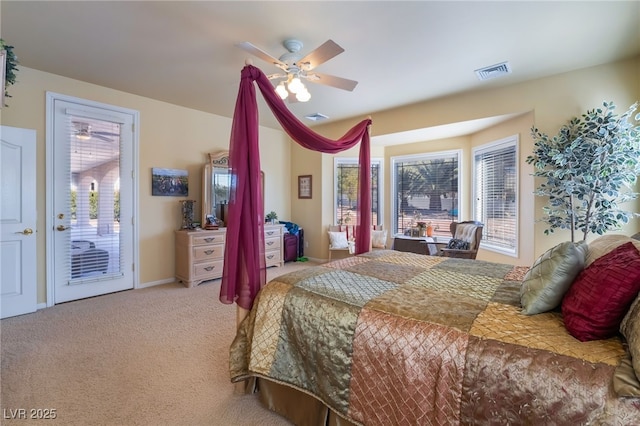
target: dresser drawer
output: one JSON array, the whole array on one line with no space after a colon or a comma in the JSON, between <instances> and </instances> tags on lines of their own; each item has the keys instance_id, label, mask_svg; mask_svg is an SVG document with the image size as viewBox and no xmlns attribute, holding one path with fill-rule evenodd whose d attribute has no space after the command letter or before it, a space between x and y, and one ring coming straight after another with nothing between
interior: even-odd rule
<instances>
[{"instance_id":1,"label":"dresser drawer","mask_svg":"<svg viewBox=\"0 0 640 426\"><path fill-rule=\"evenodd\" d=\"M209 245L207 246L197 246L193 247L194 261L198 262L209 259L210 260L218 259L222 259L224 255L224 245Z\"/></svg>"},{"instance_id":2,"label":"dresser drawer","mask_svg":"<svg viewBox=\"0 0 640 426\"><path fill-rule=\"evenodd\" d=\"M269 228L265 228L264 232L265 238L265 240L272 237L276 237L279 238L282 232L280 228L275 228L271 227Z\"/></svg>"},{"instance_id":3,"label":"dresser drawer","mask_svg":"<svg viewBox=\"0 0 640 426\"><path fill-rule=\"evenodd\" d=\"M268 267L276 265L280 265L282 261L281 256L281 251L279 250L273 250L271 251L266 251L265 256L265 266Z\"/></svg>"},{"instance_id":4,"label":"dresser drawer","mask_svg":"<svg viewBox=\"0 0 640 426\"><path fill-rule=\"evenodd\" d=\"M220 260L208 262L193 264L194 272L194 279L203 279L207 278L209 279L221 277L223 273L223 261L221 258Z\"/></svg>"},{"instance_id":5,"label":"dresser drawer","mask_svg":"<svg viewBox=\"0 0 640 426\"><path fill-rule=\"evenodd\" d=\"M271 250L280 249L282 240L279 234L276 236L271 238L267 237L265 239L265 252Z\"/></svg>"},{"instance_id":6,"label":"dresser drawer","mask_svg":"<svg viewBox=\"0 0 640 426\"><path fill-rule=\"evenodd\" d=\"M223 244L225 240L225 233L221 232L220 233L205 235L196 235L192 237L194 246L200 245L217 244Z\"/></svg>"}]
</instances>

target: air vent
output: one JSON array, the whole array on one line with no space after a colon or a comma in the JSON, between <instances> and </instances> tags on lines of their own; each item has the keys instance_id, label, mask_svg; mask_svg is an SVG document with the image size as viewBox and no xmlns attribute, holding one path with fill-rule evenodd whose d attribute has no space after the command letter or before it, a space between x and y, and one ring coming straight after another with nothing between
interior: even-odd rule
<instances>
[{"instance_id":1,"label":"air vent","mask_svg":"<svg viewBox=\"0 0 640 426\"><path fill-rule=\"evenodd\" d=\"M478 79L482 81L499 77L512 73L510 66L507 61L502 63L496 64L491 66L475 70Z\"/></svg>"},{"instance_id":2,"label":"air vent","mask_svg":"<svg viewBox=\"0 0 640 426\"><path fill-rule=\"evenodd\" d=\"M312 114L306 115L305 118L306 118L313 121L321 121L329 118L329 117L320 113L314 113Z\"/></svg>"}]
</instances>

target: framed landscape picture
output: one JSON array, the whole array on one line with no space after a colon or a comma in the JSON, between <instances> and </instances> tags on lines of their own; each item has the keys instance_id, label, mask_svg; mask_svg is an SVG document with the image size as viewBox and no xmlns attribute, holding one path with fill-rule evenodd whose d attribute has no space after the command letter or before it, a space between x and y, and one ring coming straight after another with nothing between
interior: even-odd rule
<instances>
[{"instance_id":1,"label":"framed landscape picture","mask_svg":"<svg viewBox=\"0 0 640 426\"><path fill-rule=\"evenodd\" d=\"M186 170L162 168L152 168L152 196L188 196L188 171Z\"/></svg>"}]
</instances>

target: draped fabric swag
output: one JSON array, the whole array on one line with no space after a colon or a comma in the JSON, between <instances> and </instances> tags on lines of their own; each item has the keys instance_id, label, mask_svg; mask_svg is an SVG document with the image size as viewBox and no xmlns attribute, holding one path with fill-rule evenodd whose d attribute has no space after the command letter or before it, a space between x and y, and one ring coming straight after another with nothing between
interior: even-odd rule
<instances>
[{"instance_id":1,"label":"draped fabric swag","mask_svg":"<svg viewBox=\"0 0 640 426\"><path fill-rule=\"evenodd\" d=\"M359 175L357 227L364 229L371 226L371 199L370 144L369 133L370 119L363 120L337 140L331 140L316 133L307 127L288 110L284 102L276 93L271 83L261 70L248 64L242 69L240 86L232 126L229 156L232 179L226 236L224 267L220 293L220 301L229 304L236 302L239 307L249 310L257 293L266 284L266 276L264 252L264 217L260 177L259 134L258 110L254 85L255 81L268 105L285 131L292 139L305 148L325 153L336 153L351 148L361 141L359 159L360 170ZM367 252L370 244L370 232L356 232L356 254Z\"/></svg>"}]
</instances>

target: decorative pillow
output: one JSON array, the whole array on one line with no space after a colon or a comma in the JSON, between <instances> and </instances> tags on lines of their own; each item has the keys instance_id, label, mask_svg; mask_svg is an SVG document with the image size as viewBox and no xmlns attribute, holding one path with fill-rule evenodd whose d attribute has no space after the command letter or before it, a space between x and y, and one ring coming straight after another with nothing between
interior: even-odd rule
<instances>
[{"instance_id":1,"label":"decorative pillow","mask_svg":"<svg viewBox=\"0 0 640 426\"><path fill-rule=\"evenodd\" d=\"M616 234L608 234L599 237L588 244L589 249L585 264L586 268L598 258L608 253L617 247L628 242L633 242L639 252L640 250L640 241L628 237L624 235Z\"/></svg>"},{"instance_id":2,"label":"decorative pillow","mask_svg":"<svg viewBox=\"0 0 640 426\"><path fill-rule=\"evenodd\" d=\"M588 341L609 338L616 334L626 313L640 290L640 253L631 242L619 246L607 254L597 259L588 267L583 270L566 294L562 302L562 312L567 330L580 341Z\"/></svg>"},{"instance_id":3,"label":"decorative pillow","mask_svg":"<svg viewBox=\"0 0 640 426\"><path fill-rule=\"evenodd\" d=\"M459 239L455 239L455 238L450 240L447 246L447 248L451 249L468 250L469 250L470 246L470 242Z\"/></svg>"},{"instance_id":4,"label":"decorative pillow","mask_svg":"<svg viewBox=\"0 0 640 426\"><path fill-rule=\"evenodd\" d=\"M385 248L386 246L387 235L387 231L385 230L373 230L372 233L372 247L375 248Z\"/></svg>"},{"instance_id":5,"label":"decorative pillow","mask_svg":"<svg viewBox=\"0 0 640 426\"><path fill-rule=\"evenodd\" d=\"M637 377L635 368L633 365L629 351L627 351L614 371L614 375L612 381L614 390L619 397L640 397L640 383Z\"/></svg>"},{"instance_id":6,"label":"decorative pillow","mask_svg":"<svg viewBox=\"0 0 640 426\"><path fill-rule=\"evenodd\" d=\"M335 232L329 231L330 244L330 248L335 249L345 249L349 247L347 239L346 232Z\"/></svg>"},{"instance_id":7,"label":"decorative pillow","mask_svg":"<svg viewBox=\"0 0 640 426\"><path fill-rule=\"evenodd\" d=\"M564 242L548 250L537 259L524 277L520 292L520 299L524 314L531 315L547 312L560 306L563 297L579 273L583 270L587 251L587 245L584 241L580 243Z\"/></svg>"},{"instance_id":8,"label":"decorative pillow","mask_svg":"<svg viewBox=\"0 0 640 426\"><path fill-rule=\"evenodd\" d=\"M619 396L640 396L640 383L637 378L640 377L640 296L638 296L633 303L622 321L620 327L620 331L625 338L627 342L628 359L623 360L621 364L616 370L614 378L614 389ZM628 364L632 367L629 372Z\"/></svg>"}]
</instances>

